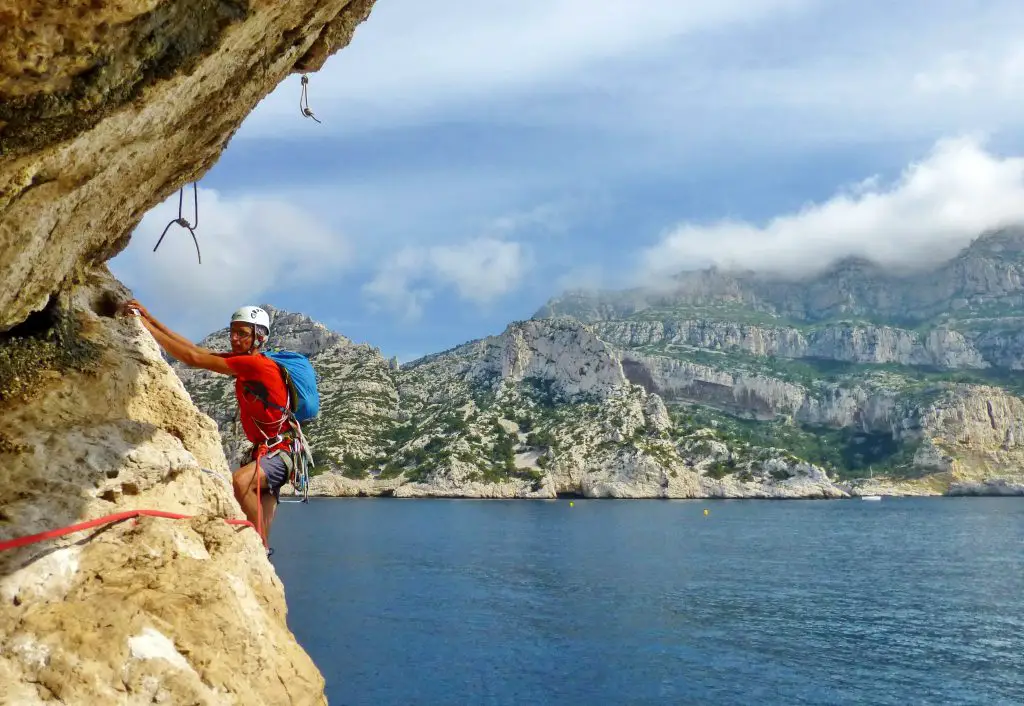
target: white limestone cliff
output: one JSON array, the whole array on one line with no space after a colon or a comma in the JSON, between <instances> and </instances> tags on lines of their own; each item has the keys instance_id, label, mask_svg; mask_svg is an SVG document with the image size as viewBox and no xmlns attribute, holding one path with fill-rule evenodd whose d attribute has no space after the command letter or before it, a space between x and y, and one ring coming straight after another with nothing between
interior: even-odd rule
<instances>
[{"instance_id":1,"label":"white limestone cliff","mask_svg":"<svg viewBox=\"0 0 1024 706\"><path fill-rule=\"evenodd\" d=\"M632 347L666 344L687 345L710 350L736 350L759 356L777 356L794 359L813 358L859 363L914 365L926 365L944 368L988 368L990 364L979 349L960 332L946 328L937 328L924 334L888 326L851 325L825 325L806 332L793 327L757 325L723 321L692 319L660 321L605 321L593 323L593 328L599 337L617 346Z\"/></svg>"},{"instance_id":2,"label":"white limestone cliff","mask_svg":"<svg viewBox=\"0 0 1024 706\"><path fill-rule=\"evenodd\" d=\"M77 287L62 315L71 320L81 358L35 379L21 394L5 399L0 464L6 498L0 516L0 542L134 509L151 509L194 516L184 520L141 517L0 553L0 703L323 703L323 678L287 628L284 589L253 529L229 525L223 518L244 519L227 482L228 470L215 423L194 408L184 388L138 321L98 315L94 303L122 298L128 293L108 276L96 273Z\"/></svg>"},{"instance_id":3,"label":"white limestone cliff","mask_svg":"<svg viewBox=\"0 0 1024 706\"><path fill-rule=\"evenodd\" d=\"M103 263L122 250L145 212L209 171L249 111L288 75L317 70L331 54L348 44L357 25L367 18L374 0L215 0L130 0L103 3L0 0L0 304L0 486L0 541L131 509L153 509L195 516L187 521L146 517L0 552L0 703L138 704L165 703L324 704L323 677L288 631L283 587L252 530L229 525L222 519L242 516L223 477L229 471L214 421L200 413L139 322L112 319L113 308L130 294L113 282Z\"/></svg>"}]
</instances>

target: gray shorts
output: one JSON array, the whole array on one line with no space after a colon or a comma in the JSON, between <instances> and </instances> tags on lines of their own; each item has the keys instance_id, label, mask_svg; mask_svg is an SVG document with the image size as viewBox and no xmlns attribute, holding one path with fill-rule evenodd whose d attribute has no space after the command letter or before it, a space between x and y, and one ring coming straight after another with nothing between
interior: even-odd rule
<instances>
[{"instance_id":1,"label":"gray shorts","mask_svg":"<svg viewBox=\"0 0 1024 706\"><path fill-rule=\"evenodd\" d=\"M284 460L283 452L270 457L264 455L260 460L260 467L267 479L268 487L271 493L277 498L279 497L280 488L289 480L289 470Z\"/></svg>"}]
</instances>

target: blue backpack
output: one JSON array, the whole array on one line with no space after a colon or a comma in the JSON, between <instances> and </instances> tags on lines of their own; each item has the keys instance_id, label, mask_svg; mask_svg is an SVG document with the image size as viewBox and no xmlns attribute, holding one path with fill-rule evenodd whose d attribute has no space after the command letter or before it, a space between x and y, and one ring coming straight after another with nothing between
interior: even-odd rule
<instances>
[{"instance_id":1,"label":"blue backpack","mask_svg":"<svg viewBox=\"0 0 1024 706\"><path fill-rule=\"evenodd\" d=\"M289 351L268 351L263 354L274 361L280 370L286 386L289 392L290 411L298 422L302 423L317 417L320 407L320 400L317 385L317 379L313 366L307 357L301 354Z\"/></svg>"}]
</instances>

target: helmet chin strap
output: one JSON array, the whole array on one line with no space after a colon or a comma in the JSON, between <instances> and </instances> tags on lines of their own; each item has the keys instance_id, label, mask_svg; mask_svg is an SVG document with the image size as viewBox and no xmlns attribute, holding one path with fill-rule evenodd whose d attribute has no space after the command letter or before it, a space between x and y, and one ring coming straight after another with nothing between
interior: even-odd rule
<instances>
[{"instance_id":1,"label":"helmet chin strap","mask_svg":"<svg viewBox=\"0 0 1024 706\"><path fill-rule=\"evenodd\" d=\"M246 352L246 354L252 354L257 349L262 347L266 340L266 338L261 339L257 331L257 326L251 323L252 329L251 333L252 337L252 342L249 348Z\"/></svg>"},{"instance_id":2,"label":"helmet chin strap","mask_svg":"<svg viewBox=\"0 0 1024 706\"><path fill-rule=\"evenodd\" d=\"M261 337L257 330L257 326L253 323L252 334L252 338L253 342L247 352L248 354L252 354L256 349L261 349L266 341L266 337Z\"/></svg>"}]
</instances>

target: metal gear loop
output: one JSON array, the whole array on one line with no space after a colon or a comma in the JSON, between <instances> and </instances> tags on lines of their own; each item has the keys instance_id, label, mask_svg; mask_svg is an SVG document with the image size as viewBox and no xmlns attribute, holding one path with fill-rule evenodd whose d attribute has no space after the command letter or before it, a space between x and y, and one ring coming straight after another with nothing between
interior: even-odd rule
<instances>
[{"instance_id":1,"label":"metal gear loop","mask_svg":"<svg viewBox=\"0 0 1024 706\"><path fill-rule=\"evenodd\" d=\"M314 116L312 111L308 106L308 86L309 80L306 75L302 75L301 80L300 111L303 116L311 118L318 123L322 122Z\"/></svg>"}]
</instances>

